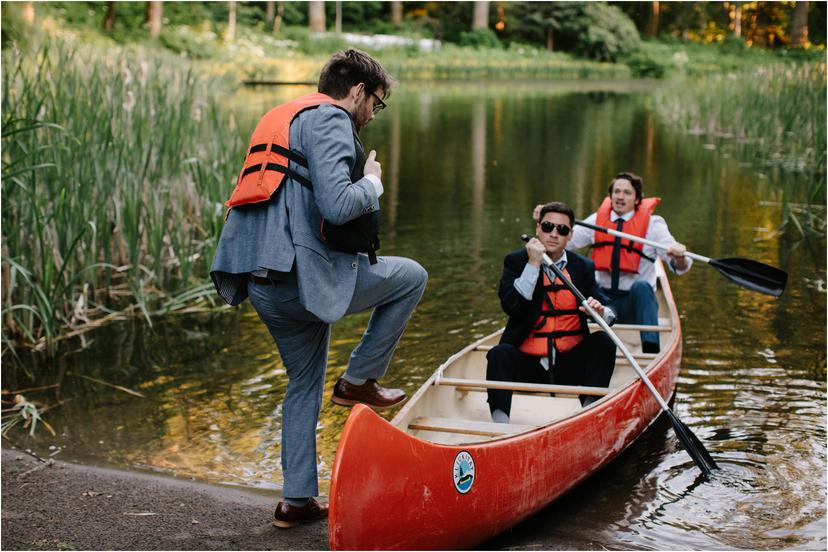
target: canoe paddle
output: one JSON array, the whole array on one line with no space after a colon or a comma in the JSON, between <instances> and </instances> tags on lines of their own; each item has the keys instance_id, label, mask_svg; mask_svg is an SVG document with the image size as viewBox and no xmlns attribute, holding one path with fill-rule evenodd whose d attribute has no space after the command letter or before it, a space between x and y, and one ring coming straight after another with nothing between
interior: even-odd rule
<instances>
[{"instance_id":1,"label":"canoe paddle","mask_svg":"<svg viewBox=\"0 0 828 552\"><path fill-rule=\"evenodd\" d=\"M662 411L666 413L670 420L678 439L704 475L710 475L718 466L704 446L688 427L679 420L664 400L643 371L627 347L605 321L587 302L585 297L552 261L545 252L543 258L544 271L551 282L555 281L555 276L563 282L575 296L588 313L610 337L632 366L649 391L656 400ZM520 238L527 243L532 237L524 233ZM553 271L555 275L549 274L549 269Z\"/></svg>"},{"instance_id":2,"label":"canoe paddle","mask_svg":"<svg viewBox=\"0 0 828 552\"><path fill-rule=\"evenodd\" d=\"M786 285L788 275L784 270L753 260L742 258L731 258L713 259L691 252L685 252L684 255L692 259L709 264L729 280L748 289L777 297L781 296ZM619 231L576 220L575 224L622 238L648 245L658 249L667 250L670 244L664 244Z\"/></svg>"}]
</instances>

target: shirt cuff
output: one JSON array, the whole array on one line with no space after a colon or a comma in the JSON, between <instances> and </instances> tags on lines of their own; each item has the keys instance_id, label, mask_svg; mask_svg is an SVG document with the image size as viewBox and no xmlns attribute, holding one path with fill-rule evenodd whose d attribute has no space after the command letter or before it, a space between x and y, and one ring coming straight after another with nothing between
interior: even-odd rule
<instances>
[{"instance_id":1,"label":"shirt cuff","mask_svg":"<svg viewBox=\"0 0 828 552\"><path fill-rule=\"evenodd\" d=\"M604 308L603 318L607 325L613 325L616 319L616 315L614 311L611 307L605 305Z\"/></svg>"},{"instance_id":2,"label":"shirt cuff","mask_svg":"<svg viewBox=\"0 0 828 552\"><path fill-rule=\"evenodd\" d=\"M520 277L514 281L514 287L526 300L531 301L540 271L539 267L535 267L527 262Z\"/></svg>"},{"instance_id":3,"label":"shirt cuff","mask_svg":"<svg viewBox=\"0 0 828 552\"><path fill-rule=\"evenodd\" d=\"M378 198L383 194L384 190L383 185L380 179L376 175L370 174L364 177L369 180L374 186Z\"/></svg>"},{"instance_id":4,"label":"shirt cuff","mask_svg":"<svg viewBox=\"0 0 828 552\"><path fill-rule=\"evenodd\" d=\"M674 263L674 259L670 258L668 263L670 268L674 273L678 275L682 275L690 270L692 266L694 260L689 257L685 257L687 264L686 268L682 270L678 270Z\"/></svg>"}]
</instances>

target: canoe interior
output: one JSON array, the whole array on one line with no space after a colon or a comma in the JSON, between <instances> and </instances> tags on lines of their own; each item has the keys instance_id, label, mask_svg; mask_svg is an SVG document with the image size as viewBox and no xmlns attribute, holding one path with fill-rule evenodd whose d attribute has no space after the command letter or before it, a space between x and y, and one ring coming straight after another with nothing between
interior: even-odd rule
<instances>
[{"instance_id":1,"label":"canoe interior","mask_svg":"<svg viewBox=\"0 0 828 552\"><path fill-rule=\"evenodd\" d=\"M577 395L517 392L513 394L510 424L493 424L490 416L486 390L438 384L441 379L454 378L486 380L487 350L498 343L502 329L474 343L448 359L409 401L391 422L396 427L417 438L438 444L454 445L484 442L507 438L542 426L546 426L584 411ZM661 355L642 355L639 330L621 329L615 331L637 359L640 366L647 372L660 361L677 335L677 322L662 290L667 281L660 260L657 264L658 284L656 293L659 305L659 326L671 328L660 332ZM618 392L637 380L637 374L618 349L616 364L609 386L609 396ZM606 396L586 408L593 408L605 401ZM597 325L591 324L592 331L601 330Z\"/></svg>"}]
</instances>

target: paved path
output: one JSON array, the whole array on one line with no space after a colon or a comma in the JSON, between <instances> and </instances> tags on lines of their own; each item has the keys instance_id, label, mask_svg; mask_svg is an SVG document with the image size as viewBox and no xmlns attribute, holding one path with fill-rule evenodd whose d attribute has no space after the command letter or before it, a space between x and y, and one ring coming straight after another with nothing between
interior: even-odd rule
<instances>
[{"instance_id":1,"label":"paved path","mask_svg":"<svg viewBox=\"0 0 828 552\"><path fill-rule=\"evenodd\" d=\"M142 473L76 465L60 462L44 463L26 454L4 447L2 453L2 549L102 550L328 550L327 522L318 522L282 531L270 525L270 521L278 496Z\"/></svg>"}]
</instances>

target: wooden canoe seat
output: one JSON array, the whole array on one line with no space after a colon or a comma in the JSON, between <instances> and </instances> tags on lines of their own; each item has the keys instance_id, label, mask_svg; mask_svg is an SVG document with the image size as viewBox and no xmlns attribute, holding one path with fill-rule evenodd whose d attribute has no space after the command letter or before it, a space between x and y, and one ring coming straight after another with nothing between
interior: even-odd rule
<instances>
[{"instance_id":1,"label":"wooden canoe seat","mask_svg":"<svg viewBox=\"0 0 828 552\"><path fill-rule=\"evenodd\" d=\"M501 389L537 393L549 393L575 395L585 394L583 395L605 396L611 392L609 388L578 386L545 384L529 383L510 381L481 380L473 379L451 378L441 378L436 381L437 385L450 386L461 388L473 389L477 388L492 389Z\"/></svg>"},{"instance_id":2,"label":"wooden canoe seat","mask_svg":"<svg viewBox=\"0 0 828 552\"><path fill-rule=\"evenodd\" d=\"M409 424L409 429L449 433L454 433L492 437L523 432L536 427L531 425L507 424L447 418L419 417Z\"/></svg>"}]
</instances>

